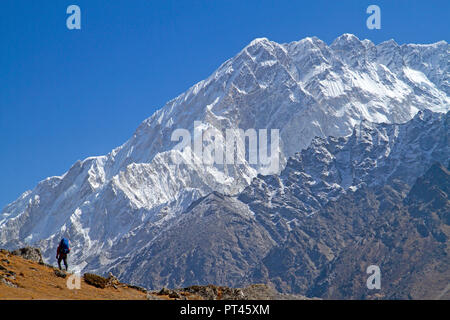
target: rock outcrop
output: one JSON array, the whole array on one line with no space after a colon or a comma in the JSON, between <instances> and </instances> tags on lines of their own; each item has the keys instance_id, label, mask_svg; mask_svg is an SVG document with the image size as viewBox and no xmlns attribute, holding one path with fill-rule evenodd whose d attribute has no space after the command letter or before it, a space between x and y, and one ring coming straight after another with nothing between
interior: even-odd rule
<instances>
[{"instance_id":1,"label":"rock outcrop","mask_svg":"<svg viewBox=\"0 0 450 320\"><path fill-rule=\"evenodd\" d=\"M27 247L25 247L12 251L12 254L15 255L23 257L25 259L37 262L42 264L44 261L41 252L39 248Z\"/></svg>"}]
</instances>

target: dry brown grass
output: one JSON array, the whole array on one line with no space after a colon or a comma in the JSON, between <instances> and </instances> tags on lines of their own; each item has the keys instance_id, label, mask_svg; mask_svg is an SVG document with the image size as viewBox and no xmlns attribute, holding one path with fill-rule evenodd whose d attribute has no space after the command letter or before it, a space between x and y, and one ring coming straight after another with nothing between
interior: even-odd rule
<instances>
[{"instance_id":1,"label":"dry brown grass","mask_svg":"<svg viewBox=\"0 0 450 320\"><path fill-rule=\"evenodd\" d=\"M232 289L210 285L206 286L192 286L188 288L173 290L165 289L158 292L148 292L142 288L120 283L117 279L105 278L94 274L86 274L80 279L81 285L79 290L67 288L67 284L70 274L64 278L64 273L57 271L57 268L42 264L14 255L7 251L0 249L0 300L147 300L174 300L185 299L189 300L222 299L226 296L230 296ZM7 284L1 279L6 280Z\"/></svg>"},{"instance_id":2,"label":"dry brown grass","mask_svg":"<svg viewBox=\"0 0 450 320\"><path fill-rule=\"evenodd\" d=\"M0 300L7 300L11 299L30 300L34 299L45 300L146 300L146 293L140 291L126 286L121 286L116 289L112 287L98 288L88 284L82 277L81 280L81 288L78 290L72 290L68 289L66 283L67 279L61 278L56 275L53 268L9 254L7 251L0 251L0 278L8 279L9 282L17 286L16 288L7 285L0 280ZM8 271L14 276L6 277Z\"/></svg>"}]
</instances>

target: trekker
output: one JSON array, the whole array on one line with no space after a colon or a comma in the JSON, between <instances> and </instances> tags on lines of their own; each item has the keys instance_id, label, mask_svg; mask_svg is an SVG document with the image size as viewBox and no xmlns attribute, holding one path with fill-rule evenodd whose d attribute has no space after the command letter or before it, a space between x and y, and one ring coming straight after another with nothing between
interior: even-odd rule
<instances>
[{"instance_id":1,"label":"trekker","mask_svg":"<svg viewBox=\"0 0 450 320\"><path fill-rule=\"evenodd\" d=\"M68 270L67 255L70 251L69 242L69 240L65 238L62 238L58 247L57 250L56 258L58 262L59 268L61 271L61 262L63 259L66 270Z\"/></svg>"}]
</instances>

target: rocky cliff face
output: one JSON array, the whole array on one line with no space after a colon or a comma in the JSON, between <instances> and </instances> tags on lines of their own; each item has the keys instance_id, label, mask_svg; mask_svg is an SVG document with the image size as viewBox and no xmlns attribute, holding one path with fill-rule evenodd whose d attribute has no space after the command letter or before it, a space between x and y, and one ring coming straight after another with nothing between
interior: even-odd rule
<instances>
[{"instance_id":1,"label":"rocky cliff face","mask_svg":"<svg viewBox=\"0 0 450 320\"><path fill-rule=\"evenodd\" d=\"M307 293L327 298L354 298L358 299L371 298L398 299L449 299L450 261L450 227L448 219L450 210L449 190L450 182L450 172L440 164L435 164L418 180L404 199L395 188L385 187L372 196L377 203L377 211L378 215L374 221L363 227L362 237L351 242L323 269ZM381 272L381 290L367 290L365 283L365 268L372 264L379 265ZM330 208L332 214L341 213L337 210ZM353 208L349 202L347 208ZM353 209L344 209L348 212Z\"/></svg>"},{"instance_id":2,"label":"rocky cliff face","mask_svg":"<svg viewBox=\"0 0 450 320\"><path fill-rule=\"evenodd\" d=\"M366 298L370 297L413 298L434 297L450 274L446 266L448 245L448 195L449 179L446 169L434 162L449 163L448 120L450 115L422 113L404 125L365 124L345 138L316 139L309 148L290 158L280 175L258 177L240 195L233 197L213 193L193 203L176 223L165 230L164 235L133 255L120 261L114 270L126 279L134 279L146 286L205 284L213 280L218 284L237 285L259 282L273 284L278 290L328 298ZM367 289L365 268L373 263L383 270L384 291L376 297ZM433 266L435 274L430 273L430 286L420 280L419 271ZM410 291L407 290L407 274L417 274ZM406 288L399 292L399 280ZM423 286L416 293L414 286ZM428 217L431 211L436 219ZM420 215L421 209L428 213ZM419 234L430 235L423 238Z\"/></svg>"}]
</instances>

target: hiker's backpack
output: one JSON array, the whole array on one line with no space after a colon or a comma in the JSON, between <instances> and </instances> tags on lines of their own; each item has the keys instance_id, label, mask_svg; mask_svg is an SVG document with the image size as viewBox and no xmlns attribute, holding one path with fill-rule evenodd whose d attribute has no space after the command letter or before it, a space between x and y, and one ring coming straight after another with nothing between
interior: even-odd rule
<instances>
[{"instance_id":1,"label":"hiker's backpack","mask_svg":"<svg viewBox=\"0 0 450 320\"><path fill-rule=\"evenodd\" d=\"M68 239L64 238L63 238L60 243L60 249L62 253L66 254L70 252L69 243Z\"/></svg>"}]
</instances>

